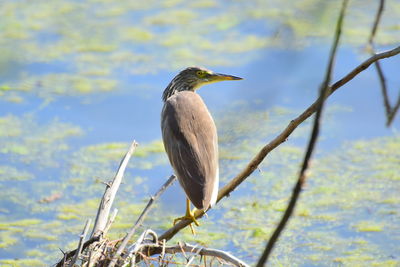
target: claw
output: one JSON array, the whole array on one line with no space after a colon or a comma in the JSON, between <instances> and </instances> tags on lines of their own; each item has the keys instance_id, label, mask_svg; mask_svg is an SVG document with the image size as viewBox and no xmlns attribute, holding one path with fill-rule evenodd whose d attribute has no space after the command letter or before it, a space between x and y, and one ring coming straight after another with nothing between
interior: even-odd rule
<instances>
[{"instance_id":1,"label":"claw","mask_svg":"<svg viewBox=\"0 0 400 267\"><path fill-rule=\"evenodd\" d=\"M189 199L187 199L187 203L186 212L185 216L184 216L174 219L173 224L174 226L178 221L185 220L189 220L193 222L196 226L200 226L200 224L196 219L194 213L195 215L196 208L191 211L190 208L190 204ZM189 225L191 229L192 234L195 235L195 231L192 225L192 223L189 224Z\"/></svg>"}]
</instances>

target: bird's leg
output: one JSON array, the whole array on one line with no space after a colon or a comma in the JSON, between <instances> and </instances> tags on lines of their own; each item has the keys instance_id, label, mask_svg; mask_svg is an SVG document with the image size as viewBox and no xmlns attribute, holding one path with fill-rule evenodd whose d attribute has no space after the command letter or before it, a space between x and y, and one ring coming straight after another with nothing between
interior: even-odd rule
<instances>
[{"instance_id":1,"label":"bird's leg","mask_svg":"<svg viewBox=\"0 0 400 267\"><path fill-rule=\"evenodd\" d=\"M196 219L194 215L196 208L192 211L190 209L190 201L187 197L186 202L186 212L185 216L181 217L175 219L173 223L175 225L178 221L183 220L189 220L193 222L196 226L198 226L200 225L198 221ZM190 225L193 234L195 233L193 228L191 224Z\"/></svg>"}]
</instances>

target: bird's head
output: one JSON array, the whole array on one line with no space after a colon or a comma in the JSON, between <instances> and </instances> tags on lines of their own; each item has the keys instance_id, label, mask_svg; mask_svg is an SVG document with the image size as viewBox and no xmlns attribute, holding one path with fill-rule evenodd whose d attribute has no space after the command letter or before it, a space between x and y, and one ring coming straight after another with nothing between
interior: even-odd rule
<instances>
[{"instance_id":1,"label":"bird's head","mask_svg":"<svg viewBox=\"0 0 400 267\"><path fill-rule=\"evenodd\" d=\"M233 80L241 80L242 78L230 75L215 73L212 71L204 68L198 67L188 67L180 72L170 83L163 93L163 100L165 101L177 91L186 91L184 90L194 91L200 87L206 84L222 81Z\"/></svg>"}]
</instances>

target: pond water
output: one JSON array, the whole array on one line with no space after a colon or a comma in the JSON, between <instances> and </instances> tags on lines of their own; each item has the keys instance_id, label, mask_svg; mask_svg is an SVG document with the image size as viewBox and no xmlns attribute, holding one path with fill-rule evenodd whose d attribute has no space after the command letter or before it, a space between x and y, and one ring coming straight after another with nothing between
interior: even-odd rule
<instances>
[{"instance_id":1,"label":"pond water","mask_svg":"<svg viewBox=\"0 0 400 267\"><path fill-rule=\"evenodd\" d=\"M211 84L198 90L215 119L219 133L221 184L225 184L242 169L257 151L314 101L323 77L340 1L299 0L295 1L185 1L179 0L121 1L99 0L77 1L2 1L0 11L0 183L0 260L1 266L49 266L63 255L58 251L75 248L86 219L94 218L105 181L112 179L120 160L134 139L140 144L129 165L115 205L120 211L108 238L121 237L133 223L145 205L150 194L154 193L172 172L163 149L160 129L161 93L176 73L187 66L198 65L220 72L243 77L242 81ZM371 67L332 95L328 100L323 119L322 131L308 181L293 217L278 243L271 259L271 266L400 266L400 218L400 154L399 117L387 128L382 96L375 70ZM289 140L271 153L256 172L203 219L195 237L186 228L170 242L184 241L230 251L250 264L256 262L268 238L283 212L292 189L308 138L311 123L309 119L293 133ZM338 55L333 80L338 80L369 56L365 48L377 1L351 1L345 20L343 39ZM163 196L141 228L151 228L160 233L172 226L172 219L184 213L184 193L176 182ZM392 48L400 43L400 1L388 1L376 40L379 50ZM382 61L392 103L398 95L400 56Z\"/></svg>"}]
</instances>

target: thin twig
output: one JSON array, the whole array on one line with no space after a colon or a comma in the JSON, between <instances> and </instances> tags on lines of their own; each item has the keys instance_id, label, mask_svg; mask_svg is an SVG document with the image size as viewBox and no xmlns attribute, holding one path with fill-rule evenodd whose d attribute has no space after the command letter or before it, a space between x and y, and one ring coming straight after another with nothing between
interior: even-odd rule
<instances>
[{"instance_id":1,"label":"thin twig","mask_svg":"<svg viewBox=\"0 0 400 267\"><path fill-rule=\"evenodd\" d=\"M117 251L114 255L108 266L109 267L113 267L122 253L129 241L130 240L137 229L142 223L145 217L148 213L149 212L151 207L155 200L157 200L164 191L176 180L176 176L175 175L171 175L167 181L166 181L155 195L151 197L147 205L137 220L135 224L128 233L127 233L119 247Z\"/></svg>"},{"instance_id":2,"label":"thin twig","mask_svg":"<svg viewBox=\"0 0 400 267\"><path fill-rule=\"evenodd\" d=\"M68 266L73 267L75 263L79 258L80 255L82 251L83 245L83 241L85 238L88 232L90 224L91 224L91 219L88 219L86 222L85 226L80 237L77 250L74 257Z\"/></svg>"},{"instance_id":3,"label":"thin twig","mask_svg":"<svg viewBox=\"0 0 400 267\"><path fill-rule=\"evenodd\" d=\"M319 96L322 100L318 106L314 120L313 128L307 149L299 175L297 182L293 190L291 198L282 218L268 241L264 251L261 256L256 266L261 267L265 265L280 235L286 226L289 220L292 215L307 177L306 173L319 135L320 121L326 97L328 96L329 84L331 80L335 59L340 38L343 21L348 1L349 0L343 0L342 7L337 22L334 39L329 58L329 60L324 80L320 88Z\"/></svg>"},{"instance_id":4,"label":"thin twig","mask_svg":"<svg viewBox=\"0 0 400 267\"><path fill-rule=\"evenodd\" d=\"M121 182L124 173L129 160L134 151L138 144L134 141L133 141L128 151L122 160L120 164L117 172L111 185L107 186L104 193L100 203L96 217L95 224L92 231L90 239L83 244L83 250L89 245L100 240L107 223L109 214L112 204ZM64 255L65 261L73 256L74 256L78 249L76 249L69 252ZM63 261L59 261L56 266L57 267L65 266L64 265Z\"/></svg>"},{"instance_id":5,"label":"thin twig","mask_svg":"<svg viewBox=\"0 0 400 267\"><path fill-rule=\"evenodd\" d=\"M381 86L381 90L383 98L384 105L385 109L385 113L387 118L389 117L392 111L391 105L389 99L388 93L387 92L387 88L386 81L381 65L379 62L379 61L374 64L379 80Z\"/></svg>"},{"instance_id":6,"label":"thin twig","mask_svg":"<svg viewBox=\"0 0 400 267\"><path fill-rule=\"evenodd\" d=\"M166 242L165 240L161 240L162 250L160 255L159 256L159 264L160 266L164 266L163 263L165 256L165 250Z\"/></svg>"},{"instance_id":7,"label":"thin twig","mask_svg":"<svg viewBox=\"0 0 400 267\"><path fill-rule=\"evenodd\" d=\"M192 262L196 257L198 255L199 255L202 250L202 248L201 247L195 246L191 251L191 253L195 254L191 256L188 261L186 265L185 266L185 267L189 267ZM196 249L196 250L194 253L193 251Z\"/></svg>"},{"instance_id":8,"label":"thin twig","mask_svg":"<svg viewBox=\"0 0 400 267\"><path fill-rule=\"evenodd\" d=\"M387 122L387 126L390 126L396 115L400 107L400 91L399 94L397 101L395 105L392 109L390 115L388 117Z\"/></svg>"},{"instance_id":9,"label":"thin twig","mask_svg":"<svg viewBox=\"0 0 400 267\"><path fill-rule=\"evenodd\" d=\"M373 46L373 41L375 37L379 23L380 23L381 16L383 12L384 8L385 0L380 0L379 6L376 13L373 26L371 30L371 33L368 40L369 45Z\"/></svg>"},{"instance_id":10,"label":"thin twig","mask_svg":"<svg viewBox=\"0 0 400 267\"><path fill-rule=\"evenodd\" d=\"M66 260L70 258L76 254L77 249L70 251L66 253L64 253L64 257L56 264L56 267L63 267ZM101 241L100 240L100 236L96 236L92 237L83 244L82 250L84 250L90 245L95 242Z\"/></svg>"},{"instance_id":11,"label":"thin twig","mask_svg":"<svg viewBox=\"0 0 400 267\"><path fill-rule=\"evenodd\" d=\"M133 141L128 151L122 160L120 164L117 172L113 180L111 185L106 187L105 191L101 200L93 229L91 236L100 235L102 234L105 228L108 221L108 218L113 201L121 183L125 170L130 158L138 144L134 141Z\"/></svg>"},{"instance_id":12,"label":"thin twig","mask_svg":"<svg viewBox=\"0 0 400 267\"><path fill-rule=\"evenodd\" d=\"M389 128L400 106L400 94L394 106L392 108L388 94L388 90L385 77L381 65L379 61L374 64L380 82L382 95L385 109L386 119L386 124ZM385 4L385 0L380 0L379 6L376 13L373 25L368 42L369 48L372 54L376 53L375 52L374 43L374 39L383 13Z\"/></svg>"},{"instance_id":13,"label":"thin twig","mask_svg":"<svg viewBox=\"0 0 400 267\"><path fill-rule=\"evenodd\" d=\"M387 124L389 127L389 117L392 113L392 109L387 91L387 87L386 80L380 63L379 61L374 63L381 87L381 91L382 93L385 110L385 112L387 120ZM384 0L380 0L379 6L376 13L373 25L368 41L369 51L370 49L371 54L375 54L375 49L374 40L380 21L384 8L385 1Z\"/></svg>"},{"instance_id":14,"label":"thin twig","mask_svg":"<svg viewBox=\"0 0 400 267\"><path fill-rule=\"evenodd\" d=\"M112 213L109 220L106 225L104 229L104 230L103 234L106 235L108 231L115 219L118 212L118 210L119 209L115 208Z\"/></svg>"},{"instance_id":15,"label":"thin twig","mask_svg":"<svg viewBox=\"0 0 400 267\"><path fill-rule=\"evenodd\" d=\"M123 265L122 263L122 267L125 267L129 265L134 266L135 266L136 260L136 255L142 246L145 241L147 236L150 235L153 237L152 243L158 243L158 239L157 235L153 230L149 229L146 229L140 236L134 244L128 250L128 254L127 252ZM128 260L127 260L130 256L131 258L132 259Z\"/></svg>"},{"instance_id":16,"label":"thin twig","mask_svg":"<svg viewBox=\"0 0 400 267\"><path fill-rule=\"evenodd\" d=\"M166 253L171 254L188 252L189 253L197 253L198 250L198 255L206 256L210 256L218 258L224 260L225 262L233 264L235 266L239 266L246 267L250 265L248 265L228 252L220 250L209 248L201 247L185 243L181 243L174 246L166 246L164 249ZM163 249L163 245L159 244L144 244L140 251L146 252L143 254L149 255L147 252L151 252L152 253L157 254L161 253Z\"/></svg>"},{"instance_id":17,"label":"thin twig","mask_svg":"<svg viewBox=\"0 0 400 267\"><path fill-rule=\"evenodd\" d=\"M292 120L282 132L262 148L257 154L240 173L233 178L229 183L219 190L218 197L218 202L225 197L229 196L232 191L233 191L256 170L259 165L271 151L286 141L291 134L299 125L313 114L317 110L318 106L322 99L323 98L319 98L301 114L296 118ZM392 57L398 55L400 52L400 46L393 49L383 52L370 57L355 68L345 76L330 86L327 92L327 97L329 97L332 93L356 77L360 73L368 68L372 64L382 59ZM193 221L187 220L181 220L172 227L159 236L160 240L164 239L168 241L177 233L182 229L188 226ZM205 214L200 211L196 210L195 215L196 219L201 217Z\"/></svg>"}]
</instances>

